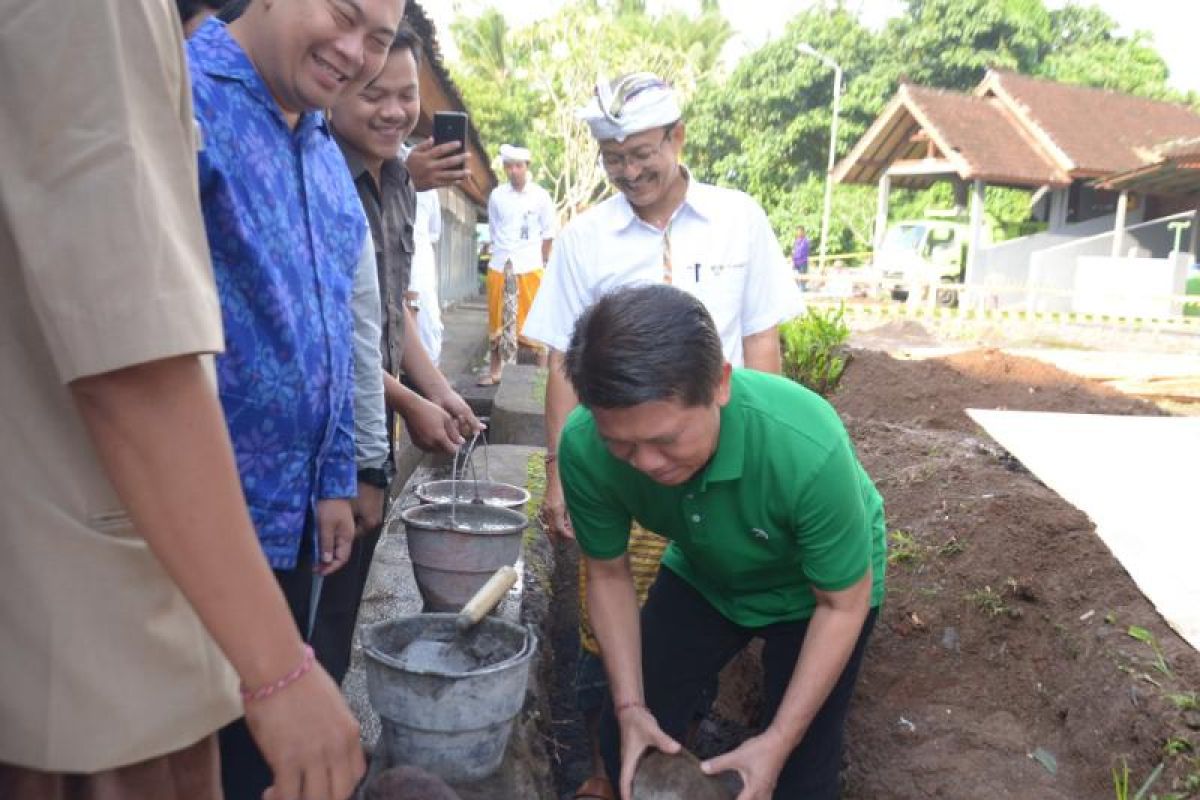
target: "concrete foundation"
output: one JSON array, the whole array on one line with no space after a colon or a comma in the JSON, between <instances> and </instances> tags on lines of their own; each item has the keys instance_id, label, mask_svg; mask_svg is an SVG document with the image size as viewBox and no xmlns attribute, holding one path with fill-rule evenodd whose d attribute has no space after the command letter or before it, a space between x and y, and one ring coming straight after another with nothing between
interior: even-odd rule
<instances>
[{"instance_id":1,"label":"concrete foundation","mask_svg":"<svg viewBox=\"0 0 1200 800\"><path fill-rule=\"evenodd\" d=\"M518 364L508 366L504 371L502 381L495 395L492 408L489 441L498 444L515 444L535 446L545 446L546 434L544 418L545 370L538 367Z\"/></svg>"}]
</instances>

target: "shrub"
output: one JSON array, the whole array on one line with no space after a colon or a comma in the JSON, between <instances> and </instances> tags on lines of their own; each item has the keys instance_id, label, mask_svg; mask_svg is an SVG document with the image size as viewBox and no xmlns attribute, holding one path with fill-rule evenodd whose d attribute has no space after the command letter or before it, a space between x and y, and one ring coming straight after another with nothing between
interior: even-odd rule
<instances>
[{"instance_id":1,"label":"shrub","mask_svg":"<svg viewBox=\"0 0 1200 800\"><path fill-rule=\"evenodd\" d=\"M842 306L825 310L811 306L805 315L783 324L780 328L781 345L784 375L825 396L835 389L849 359L845 346L850 330L844 319L845 312Z\"/></svg>"}]
</instances>

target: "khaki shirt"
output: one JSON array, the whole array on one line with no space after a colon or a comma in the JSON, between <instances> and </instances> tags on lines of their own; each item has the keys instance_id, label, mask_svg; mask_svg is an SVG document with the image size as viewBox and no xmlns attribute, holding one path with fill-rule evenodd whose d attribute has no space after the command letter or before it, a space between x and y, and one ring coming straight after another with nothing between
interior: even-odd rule
<instances>
[{"instance_id":1,"label":"khaki shirt","mask_svg":"<svg viewBox=\"0 0 1200 800\"><path fill-rule=\"evenodd\" d=\"M0 586L0 762L47 771L99 771L173 752L197 741L240 714L235 675L183 597L130 523L97 461L65 384L75 379L182 354L217 352L223 345L220 315L198 204L193 120L179 24L166 0L0 0L0 72L17 78L0 83L0 435L0 551L5 555Z\"/></svg>"}]
</instances>

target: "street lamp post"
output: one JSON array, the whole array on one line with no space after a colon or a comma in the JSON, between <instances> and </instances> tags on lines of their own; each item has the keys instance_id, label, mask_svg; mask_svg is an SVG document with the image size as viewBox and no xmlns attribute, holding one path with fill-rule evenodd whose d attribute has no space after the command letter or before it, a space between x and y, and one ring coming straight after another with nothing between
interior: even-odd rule
<instances>
[{"instance_id":1,"label":"street lamp post","mask_svg":"<svg viewBox=\"0 0 1200 800\"><path fill-rule=\"evenodd\" d=\"M842 69L838 63L828 56L818 51L807 43L801 43L797 48L800 53L816 58L834 71L833 103L830 139L821 226L821 238L819 252L819 259L822 270L827 266L827 252L832 200L833 177L832 175L835 163L842 76Z\"/></svg>"}]
</instances>

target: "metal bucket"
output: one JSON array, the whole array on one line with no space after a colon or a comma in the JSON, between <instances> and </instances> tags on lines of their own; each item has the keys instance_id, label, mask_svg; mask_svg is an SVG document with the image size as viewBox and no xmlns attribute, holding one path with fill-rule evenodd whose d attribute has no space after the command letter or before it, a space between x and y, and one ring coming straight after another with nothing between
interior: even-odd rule
<instances>
[{"instance_id":1,"label":"metal bucket","mask_svg":"<svg viewBox=\"0 0 1200 800\"><path fill-rule=\"evenodd\" d=\"M477 495L485 505L507 508L523 512L525 503L530 499L530 493L524 488L502 482L487 480L478 481L470 480L436 480L419 484L413 492L423 504L452 503L471 503Z\"/></svg>"},{"instance_id":2,"label":"metal bucket","mask_svg":"<svg viewBox=\"0 0 1200 800\"><path fill-rule=\"evenodd\" d=\"M403 510L401 517L405 525L409 551L415 578L427 612L457 612L487 581L499 567L514 564L520 556L522 533L528 524L528 517L517 511L488 505L459 503L419 505Z\"/></svg>"},{"instance_id":3,"label":"metal bucket","mask_svg":"<svg viewBox=\"0 0 1200 800\"><path fill-rule=\"evenodd\" d=\"M428 664L414 666L403 659L406 647L415 641L455 642L457 614L432 613L408 616L366 628L363 637L369 700L381 718L382 729L376 756L385 768L405 763L420 767L450 782L477 781L490 775L501 766L513 721L523 706L531 661L536 649L536 637L531 629L494 617L486 617L457 640L464 649L479 657L479 666L466 670L444 669Z\"/></svg>"}]
</instances>

